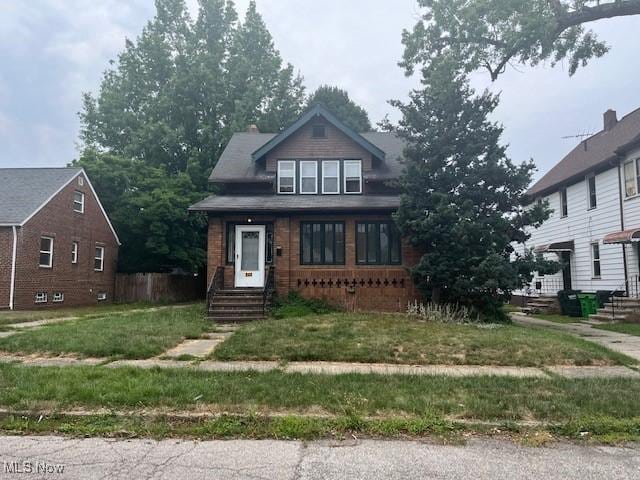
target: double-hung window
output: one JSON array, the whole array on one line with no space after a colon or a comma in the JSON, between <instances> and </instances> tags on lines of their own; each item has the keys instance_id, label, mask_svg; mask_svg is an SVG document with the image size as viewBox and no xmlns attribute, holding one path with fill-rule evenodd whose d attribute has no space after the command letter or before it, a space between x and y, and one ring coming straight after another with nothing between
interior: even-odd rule
<instances>
[{"instance_id":1,"label":"double-hung window","mask_svg":"<svg viewBox=\"0 0 640 480\"><path fill-rule=\"evenodd\" d=\"M592 175L587 178L588 200L589 209L593 209L597 207L596 181L595 175Z\"/></svg>"},{"instance_id":2,"label":"double-hung window","mask_svg":"<svg viewBox=\"0 0 640 480\"><path fill-rule=\"evenodd\" d=\"M561 217L563 218L568 216L568 209L567 192L567 188L562 188L559 193L560 197L560 209Z\"/></svg>"},{"instance_id":3,"label":"double-hung window","mask_svg":"<svg viewBox=\"0 0 640 480\"><path fill-rule=\"evenodd\" d=\"M595 278L601 278L601 268L600 251L598 243L591 243L592 265L592 276Z\"/></svg>"},{"instance_id":4,"label":"double-hung window","mask_svg":"<svg viewBox=\"0 0 640 480\"><path fill-rule=\"evenodd\" d=\"M345 260L345 228L343 222L301 222L300 239L300 263L304 265L321 265L344 264Z\"/></svg>"},{"instance_id":5,"label":"double-hung window","mask_svg":"<svg viewBox=\"0 0 640 480\"><path fill-rule=\"evenodd\" d=\"M73 210L76 212L80 213L84 213L85 203L85 195L84 193L79 191L75 191L74 194L74 201Z\"/></svg>"},{"instance_id":6,"label":"double-hung window","mask_svg":"<svg viewBox=\"0 0 640 480\"><path fill-rule=\"evenodd\" d=\"M637 183L636 179L634 161L630 161L625 163L623 167L624 179L625 192L625 196L628 197L636 195L637 191Z\"/></svg>"},{"instance_id":7,"label":"double-hung window","mask_svg":"<svg viewBox=\"0 0 640 480\"><path fill-rule=\"evenodd\" d=\"M96 246L95 250L94 263L94 270L97 271L103 271L104 267L104 262L105 248L101 246Z\"/></svg>"},{"instance_id":8,"label":"double-hung window","mask_svg":"<svg viewBox=\"0 0 640 480\"><path fill-rule=\"evenodd\" d=\"M300 194L317 194L317 187L318 183L317 178L318 173L317 170L317 161L300 161Z\"/></svg>"},{"instance_id":9,"label":"double-hung window","mask_svg":"<svg viewBox=\"0 0 640 480\"><path fill-rule=\"evenodd\" d=\"M74 264L78 264L78 260L79 242L73 240L72 245L72 254L71 259L72 259L71 263Z\"/></svg>"},{"instance_id":10,"label":"double-hung window","mask_svg":"<svg viewBox=\"0 0 640 480\"><path fill-rule=\"evenodd\" d=\"M40 249L39 254L39 266L45 268L52 268L53 254L53 246L54 240L50 237L41 237Z\"/></svg>"},{"instance_id":11,"label":"double-hung window","mask_svg":"<svg viewBox=\"0 0 640 480\"><path fill-rule=\"evenodd\" d=\"M295 188L296 166L295 161L278 161L278 177L277 181L278 189L278 193L283 194L295 194Z\"/></svg>"},{"instance_id":12,"label":"double-hung window","mask_svg":"<svg viewBox=\"0 0 640 480\"><path fill-rule=\"evenodd\" d=\"M356 264L363 264L384 265L401 263L401 256L400 233L396 226L393 222L364 222L360 223L356 223Z\"/></svg>"},{"instance_id":13,"label":"double-hung window","mask_svg":"<svg viewBox=\"0 0 640 480\"><path fill-rule=\"evenodd\" d=\"M328 160L322 162L322 194L340 194L340 162L336 160Z\"/></svg>"},{"instance_id":14,"label":"double-hung window","mask_svg":"<svg viewBox=\"0 0 640 480\"><path fill-rule=\"evenodd\" d=\"M343 164L344 170L344 193L349 194L358 194L362 193L362 166L360 160L345 160Z\"/></svg>"}]
</instances>

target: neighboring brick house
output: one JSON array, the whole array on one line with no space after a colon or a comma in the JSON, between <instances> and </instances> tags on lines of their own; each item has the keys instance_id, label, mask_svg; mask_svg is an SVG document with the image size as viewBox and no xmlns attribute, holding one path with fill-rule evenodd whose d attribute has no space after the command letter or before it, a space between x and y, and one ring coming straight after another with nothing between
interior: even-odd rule
<instances>
[{"instance_id":1,"label":"neighboring brick house","mask_svg":"<svg viewBox=\"0 0 640 480\"><path fill-rule=\"evenodd\" d=\"M207 212L209 220L208 261L209 309L213 319L230 320L259 318L263 315L266 301L272 289L282 296L294 290L304 296L322 298L350 310L403 311L418 295L407 269L419 260L421 254L401 240L391 216L400 204L399 191L392 184L402 173L401 159L404 142L393 133L371 132L359 134L347 126L319 104L303 115L292 125L278 134L259 133L254 126L246 132L234 134L218 161L209 180L220 192L192 206L189 210Z\"/></svg>"},{"instance_id":2,"label":"neighboring brick house","mask_svg":"<svg viewBox=\"0 0 640 480\"><path fill-rule=\"evenodd\" d=\"M17 168L13 169L0 169L0 309L28 309L48 307L89 305L112 300L113 296L119 240L84 170L79 168Z\"/></svg>"}]
</instances>

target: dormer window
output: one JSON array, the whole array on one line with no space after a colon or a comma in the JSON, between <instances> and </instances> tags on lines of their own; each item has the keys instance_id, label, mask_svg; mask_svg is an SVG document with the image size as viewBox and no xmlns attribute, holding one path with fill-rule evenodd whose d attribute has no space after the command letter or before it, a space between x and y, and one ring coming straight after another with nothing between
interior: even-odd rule
<instances>
[{"instance_id":1,"label":"dormer window","mask_svg":"<svg viewBox=\"0 0 640 480\"><path fill-rule=\"evenodd\" d=\"M327 138L326 127L324 124L316 124L312 126L312 138L319 139L323 138Z\"/></svg>"},{"instance_id":2,"label":"dormer window","mask_svg":"<svg viewBox=\"0 0 640 480\"><path fill-rule=\"evenodd\" d=\"M296 172L295 161L278 161L278 177L277 181L278 187L278 193L283 194L295 194L295 183Z\"/></svg>"},{"instance_id":3,"label":"dormer window","mask_svg":"<svg viewBox=\"0 0 640 480\"><path fill-rule=\"evenodd\" d=\"M317 161L300 161L300 194L317 194Z\"/></svg>"},{"instance_id":4,"label":"dormer window","mask_svg":"<svg viewBox=\"0 0 640 480\"><path fill-rule=\"evenodd\" d=\"M349 194L358 194L362 193L362 175L361 160L348 160L344 162L344 193Z\"/></svg>"}]
</instances>

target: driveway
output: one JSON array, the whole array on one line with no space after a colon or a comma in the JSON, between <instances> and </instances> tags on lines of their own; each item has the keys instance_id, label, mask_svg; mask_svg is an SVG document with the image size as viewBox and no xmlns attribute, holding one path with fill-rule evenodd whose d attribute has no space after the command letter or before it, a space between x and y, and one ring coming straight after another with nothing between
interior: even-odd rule
<instances>
[{"instance_id":1,"label":"driveway","mask_svg":"<svg viewBox=\"0 0 640 480\"><path fill-rule=\"evenodd\" d=\"M583 323L568 323L566 324L548 321L522 314L514 313L511 317L514 323L525 326L530 326L543 327L566 332L580 337L584 339L601 345L612 350L622 353L636 360L640 361L640 336L629 335L621 333L593 328L591 325Z\"/></svg>"},{"instance_id":2,"label":"driveway","mask_svg":"<svg viewBox=\"0 0 640 480\"><path fill-rule=\"evenodd\" d=\"M640 474L640 450L632 448L580 446L564 443L542 448L522 447L512 442L472 438L466 446L446 446L410 441L324 441L307 443L288 441L256 441L248 440L203 442L171 440L158 441L146 440L65 439L57 437L10 437L0 437L1 479L29 478L82 479L167 479L186 478L190 480L209 479L367 479L490 479L494 480L529 479L637 479ZM6 469L16 464L21 467L38 464L52 471L63 466L63 472L40 475L11 473Z\"/></svg>"}]
</instances>

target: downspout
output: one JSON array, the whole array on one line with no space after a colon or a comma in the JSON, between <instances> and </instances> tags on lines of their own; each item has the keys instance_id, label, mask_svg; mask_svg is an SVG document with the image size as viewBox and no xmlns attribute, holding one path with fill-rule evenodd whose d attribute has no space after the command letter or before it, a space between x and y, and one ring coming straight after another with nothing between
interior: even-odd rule
<instances>
[{"instance_id":1,"label":"downspout","mask_svg":"<svg viewBox=\"0 0 640 480\"><path fill-rule=\"evenodd\" d=\"M624 232L624 225L623 202L621 178L621 164L622 163L618 162L618 180L619 200L620 222L621 227L620 230ZM627 262L626 255L626 244L622 243L621 245L622 249L623 263L625 283L625 292L627 296L629 295L628 274Z\"/></svg>"},{"instance_id":2,"label":"downspout","mask_svg":"<svg viewBox=\"0 0 640 480\"><path fill-rule=\"evenodd\" d=\"M9 309L12 310L14 309L15 283L16 268L17 246L17 229L15 225L12 228L13 237L12 252L11 274L10 285L10 292Z\"/></svg>"}]
</instances>

